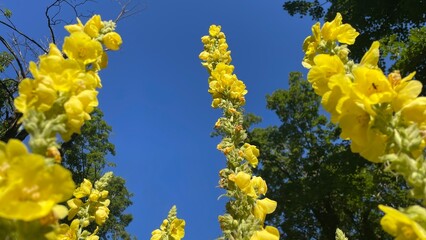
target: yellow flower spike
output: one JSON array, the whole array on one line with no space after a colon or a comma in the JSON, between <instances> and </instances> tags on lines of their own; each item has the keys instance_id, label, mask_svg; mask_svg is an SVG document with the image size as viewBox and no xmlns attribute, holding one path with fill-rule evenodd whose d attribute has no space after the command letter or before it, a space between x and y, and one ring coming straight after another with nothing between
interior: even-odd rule
<instances>
[{"instance_id":1,"label":"yellow flower spike","mask_svg":"<svg viewBox=\"0 0 426 240\"><path fill-rule=\"evenodd\" d=\"M83 32L74 32L69 36L65 38L63 46L63 50L68 57L76 60L81 63L85 65L93 63L99 61L102 56L103 51L101 43L97 41L90 38L90 36Z\"/></svg>"},{"instance_id":2,"label":"yellow flower spike","mask_svg":"<svg viewBox=\"0 0 426 240\"><path fill-rule=\"evenodd\" d=\"M263 198L265 199L257 200L256 199L256 203L254 207L253 212L254 216L258 219L263 223L265 219L266 215L274 212L277 206L277 202L268 198Z\"/></svg>"},{"instance_id":3,"label":"yellow flower spike","mask_svg":"<svg viewBox=\"0 0 426 240\"><path fill-rule=\"evenodd\" d=\"M380 42L378 41L374 41L371 46L369 50L366 52L361 60L360 65L363 65L370 68L375 68L379 67L377 65L379 60L380 54L379 48L380 46Z\"/></svg>"},{"instance_id":4,"label":"yellow flower spike","mask_svg":"<svg viewBox=\"0 0 426 240\"><path fill-rule=\"evenodd\" d=\"M92 189L92 184L89 180L85 179L83 181L77 189L76 188L73 194L76 198L82 198L87 196L91 193Z\"/></svg>"},{"instance_id":5,"label":"yellow flower spike","mask_svg":"<svg viewBox=\"0 0 426 240\"><path fill-rule=\"evenodd\" d=\"M345 74L344 64L339 57L335 55L331 56L327 54L319 54L314 59L314 66L310 70L307 77L308 81L311 83L315 93L321 96L325 93L330 90L328 83L330 78L334 75L341 74Z\"/></svg>"},{"instance_id":6,"label":"yellow flower spike","mask_svg":"<svg viewBox=\"0 0 426 240\"><path fill-rule=\"evenodd\" d=\"M279 240L280 235L278 229L277 229L274 227L270 226L266 226L264 229L255 232L250 239L251 240Z\"/></svg>"},{"instance_id":7,"label":"yellow flower spike","mask_svg":"<svg viewBox=\"0 0 426 240\"><path fill-rule=\"evenodd\" d=\"M386 215L381 219L380 223L385 231L397 239L404 240L409 240L426 239L426 233L425 229L421 227L418 223L411 219L405 214L393 208L383 205L379 205L379 209L383 211Z\"/></svg>"},{"instance_id":8,"label":"yellow flower spike","mask_svg":"<svg viewBox=\"0 0 426 240\"><path fill-rule=\"evenodd\" d=\"M0 217L11 219L29 221L44 217L50 213L57 203L65 201L71 196L75 186L72 180L70 172L61 166L56 164L50 166L46 166L44 156L29 153L23 143L17 140L12 139L7 143L0 143L0 181Z\"/></svg>"},{"instance_id":9,"label":"yellow flower spike","mask_svg":"<svg viewBox=\"0 0 426 240\"><path fill-rule=\"evenodd\" d=\"M121 45L122 45L122 39L120 35L118 33L114 32L109 32L103 36L102 41L107 48L111 50L115 51L119 50Z\"/></svg>"},{"instance_id":10,"label":"yellow flower spike","mask_svg":"<svg viewBox=\"0 0 426 240\"><path fill-rule=\"evenodd\" d=\"M209 32L210 36L214 37L218 35L221 30L221 26L217 25L211 25L209 29Z\"/></svg>"},{"instance_id":11,"label":"yellow flower spike","mask_svg":"<svg viewBox=\"0 0 426 240\"><path fill-rule=\"evenodd\" d=\"M170 227L170 237L171 235L174 239L175 240L180 240L184 237L185 233L184 229L185 227L185 221L182 219L175 219L171 222Z\"/></svg>"},{"instance_id":12,"label":"yellow flower spike","mask_svg":"<svg viewBox=\"0 0 426 240\"><path fill-rule=\"evenodd\" d=\"M258 161L257 157L258 157L260 152L259 151L256 146L246 143L243 145L244 151L244 158L253 166L251 167L256 167L258 163Z\"/></svg>"},{"instance_id":13,"label":"yellow flower spike","mask_svg":"<svg viewBox=\"0 0 426 240\"><path fill-rule=\"evenodd\" d=\"M84 26L84 32L92 38L95 38L99 36L100 31L103 27L103 23L100 15L94 15L88 20Z\"/></svg>"}]
</instances>

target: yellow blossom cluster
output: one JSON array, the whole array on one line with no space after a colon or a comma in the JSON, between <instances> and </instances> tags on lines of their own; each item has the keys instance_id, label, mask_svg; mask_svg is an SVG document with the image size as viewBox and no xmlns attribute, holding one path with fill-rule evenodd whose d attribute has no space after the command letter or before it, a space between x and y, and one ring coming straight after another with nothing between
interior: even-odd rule
<instances>
[{"instance_id":1,"label":"yellow blossom cluster","mask_svg":"<svg viewBox=\"0 0 426 240\"><path fill-rule=\"evenodd\" d=\"M346 63L340 58L338 53L320 54L314 56L308 75L308 80L312 85L315 92L322 97L322 105L331 115L331 122L339 124L342 130L341 137L345 139L350 139L352 151L357 152L367 159L373 162L380 162L380 157L384 154L388 138L387 134L380 130L381 126L377 116L390 115L399 111L407 122L416 122L420 126L426 126L426 118L413 113L423 113L426 109L426 98L419 96L422 86L419 81L413 80L414 73L402 79L398 72L393 72L387 77L378 66L379 52L379 42L373 42L370 49L365 54L360 63L356 64L351 62ZM333 22L324 24L323 30L327 29L326 33L337 31L341 36L349 36L342 39L346 42L353 43L357 35L348 23L341 25L333 23L337 18L341 23L341 17L339 13ZM311 50L305 48L306 54L311 54ZM319 28L319 22L313 27ZM338 37L330 39L340 41ZM318 36L326 34L321 31ZM327 34L324 38L329 38Z\"/></svg>"},{"instance_id":2,"label":"yellow blossom cluster","mask_svg":"<svg viewBox=\"0 0 426 240\"><path fill-rule=\"evenodd\" d=\"M180 240L184 237L185 233L184 229L185 227L185 221L182 219L178 219L177 216L177 211L176 206L173 206L170 210L167 219L164 220L159 229L156 229L152 232L150 240Z\"/></svg>"},{"instance_id":3,"label":"yellow blossom cluster","mask_svg":"<svg viewBox=\"0 0 426 240\"><path fill-rule=\"evenodd\" d=\"M225 35L221 30L221 26L212 25L209 30L209 35L203 36L202 41L204 45L204 51L199 54L200 59L204 61L202 65L206 67L210 73L209 82L209 93L211 93L213 98L212 107L217 108L221 104L223 104L223 99L228 99L232 101L238 102L243 105L245 102L244 96L247 92L245 85L234 73L234 66L230 64L231 60L230 51L228 50L228 46Z\"/></svg>"},{"instance_id":4,"label":"yellow blossom cluster","mask_svg":"<svg viewBox=\"0 0 426 240\"><path fill-rule=\"evenodd\" d=\"M223 233L223 239L279 240L279 230L271 226L264 227L265 216L275 211L277 202L263 196L267 193L267 184L260 176L252 176L252 169L258 165L259 149L255 146L245 142L247 135L243 125L243 112L242 107L245 103L245 95L247 91L243 82L234 74L234 67L231 63L231 58L225 36L220 26L212 25L209 29L209 35L201 38L205 50L198 57L203 61L202 65L206 67L210 75L208 80L209 90L213 98L212 107L223 109L223 116L215 123L215 129L224 137L217 147L227 157L227 167L220 171L220 180L219 185L227 191L225 195L229 197L230 201L227 205L227 213L218 217Z\"/></svg>"},{"instance_id":5,"label":"yellow blossom cluster","mask_svg":"<svg viewBox=\"0 0 426 240\"><path fill-rule=\"evenodd\" d=\"M380 55L379 51L380 43L375 40L358 64L348 59L348 51L345 45L339 43L353 44L358 34L349 24L342 24L342 16L338 14L332 22L326 22L321 30L319 22L312 27L313 35L308 37L303 44L305 55L303 65L309 69L308 78L316 94L322 97L321 102L325 110L329 112L333 123L339 124L341 131L341 138L351 140L351 150L358 153L371 162L386 162L386 170L391 171L403 176L410 188L409 192L412 197L423 200L425 205L426 191L426 166L424 156L425 139L421 132L426 130L426 97L419 97L422 87L422 83L414 79L414 72L403 78L397 70L386 76L378 65ZM426 209L420 206L412 206L404 210L399 211L390 207L380 205L379 207L385 214L381 221L382 228L397 239L405 240L412 239L426 239Z\"/></svg>"},{"instance_id":6,"label":"yellow blossom cluster","mask_svg":"<svg viewBox=\"0 0 426 240\"><path fill-rule=\"evenodd\" d=\"M73 195L75 197L70 199L66 202L69 208L68 213L68 220L72 221L70 225L62 224L58 226L55 233L56 237L65 236L76 236L74 237L69 237L68 240L76 240L85 237L85 238L90 236L94 240L100 238L96 235L98 227L92 234L87 230L82 230L83 228L87 228L93 222L95 222L97 226L102 226L108 218L109 213L110 211L108 207L110 203L108 196L109 192L104 189L112 177L112 172L106 172L99 180L95 182L95 187L90 181L86 179L81 183L79 187L74 190Z\"/></svg>"},{"instance_id":7,"label":"yellow blossom cluster","mask_svg":"<svg viewBox=\"0 0 426 240\"><path fill-rule=\"evenodd\" d=\"M308 36L304 41L303 45L303 49L305 53L305 56L302 63L304 66L309 68L313 63L313 59L317 54L324 53L334 53L339 55L342 59L346 59L349 52L345 45L341 47L336 45L336 41L342 43L346 44L351 45L355 42L355 39L359 34L351 25L347 24L342 24L342 16L338 12L334 20L330 22L327 22L321 27L319 22L312 26L312 35Z\"/></svg>"},{"instance_id":8,"label":"yellow blossom cluster","mask_svg":"<svg viewBox=\"0 0 426 240\"><path fill-rule=\"evenodd\" d=\"M102 22L99 15L94 15L84 26L78 19L78 24L65 26L71 35L65 38L63 46L63 54L55 44L50 44L49 53L40 57L38 64L31 62L29 69L33 77L22 80L19 86L19 95L15 100L16 109L23 114L21 122L31 118L30 114L35 111L44 113L46 116L51 115L57 116L63 114L66 116L65 129L59 132L64 140L68 140L73 133L79 133L84 121L89 120L94 107L98 107L97 93L96 88L101 87L101 81L98 75L98 71L107 66L107 56L102 46L102 42L109 49L114 50L118 50L122 42L121 37L114 31L115 23L111 22Z\"/></svg>"}]
</instances>

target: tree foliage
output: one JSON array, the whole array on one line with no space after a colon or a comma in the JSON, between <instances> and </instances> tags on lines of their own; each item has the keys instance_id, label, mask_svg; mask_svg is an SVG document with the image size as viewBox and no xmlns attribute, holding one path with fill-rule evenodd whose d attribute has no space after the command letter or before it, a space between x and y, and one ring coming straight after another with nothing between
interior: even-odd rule
<instances>
[{"instance_id":1,"label":"tree foliage","mask_svg":"<svg viewBox=\"0 0 426 240\"><path fill-rule=\"evenodd\" d=\"M413 0L378 0L374 1L362 0L325 0L321 3L317 0L311 1L301 0L284 1L283 8L291 15L309 16L318 21L322 19L326 21L333 19L338 11L341 13L345 22L349 23L361 33L356 40L356 44L350 47L352 60L359 61L365 52L370 46L373 41L380 40L383 45L384 54L382 56L381 63L382 67L388 67L388 69L399 70L405 75L416 70L416 78L426 85L426 65L424 61L426 54L426 47L425 27L426 19L425 15L426 11L426 5L423 1ZM387 54L393 62L390 66L386 66L386 61L384 61ZM426 94L426 89L423 88L422 96Z\"/></svg>"},{"instance_id":2,"label":"tree foliage","mask_svg":"<svg viewBox=\"0 0 426 240\"><path fill-rule=\"evenodd\" d=\"M282 122L280 126L253 129L249 135L251 142L259 147L261 154L259 158L262 166L258 173L268 182L268 192L267 197L277 200L278 204L276 212L268 220L271 225L279 226L283 239L334 239L337 227L347 234L349 239L388 239L385 233L380 230L379 221L381 215L377 207L379 203L391 205L395 203L402 205L408 205L409 200L401 187L405 188L404 183L393 176L382 171L381 165L373 165L350 151L349 144L345 141L339 140L339 130L332 124L328 122L326 116L320 114L320 100L300 73L294 72L290 74L288 90L277 90L271 95L267 97L267 107L275 112Z\"/></svg>"},{"instance_id":3,"label":"tree foliage","mask_svg":"<svg viewBox=\"0 0 426 240\"><path fill-rule=\"evenodd\" d=\"M113 144L109 140L109 135L112 129L103 119L103 112L99 109L95 109L91 115L91 120L85 123L79 135L74 135L70 141L63 143L61 149L63 153L63 162L64 166L71 170L73 174L73 180L78 183L83 182L84 178L94 182L103 175L105 167L112 167L116 164L107 160L107 154L115 155L115 149ZM103 239L107 239L112 236L112 239L130 239L131 235L124 230L132 220L132 215L124 213L125 209L133 203L130 199L133 195L129 192L125 186L125 180L118 176L114 176L106 189L109 191L109 198L111 201L109 208L111 212L107 221L102 227L98 235Z\"/></svg>"}]
</instances>

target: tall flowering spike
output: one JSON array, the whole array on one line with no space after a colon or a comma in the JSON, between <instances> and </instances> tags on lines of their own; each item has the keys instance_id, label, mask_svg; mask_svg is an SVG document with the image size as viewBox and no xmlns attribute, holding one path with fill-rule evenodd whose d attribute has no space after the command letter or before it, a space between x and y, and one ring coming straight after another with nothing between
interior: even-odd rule
<instances>
[{"instance_id":1,"label":"tall flowering spike","mask_svg":"<svg viewBox=\"0 0 426 240\"><path fill-rule=\"evenodd\" d=\"M223 109L223 116L215 123L215 128L224 137L217 147L227 157L227 167L220 171L220 180L219 185L226 190L226 195L231 199L227 205L227 213L218 217L223 233L222 239L279 239L279 233L277 229L269 226L264 228L263 224L266 214L272 213L276 207L276 202L267 198L263 198L267 190L266 182L260 177L252 176L252 168L258 165L259 148L246 142L247 135L243 125L243 112L242 107L245 103L244 97L247 92L245 85L234 73L234 67L231 63L231 58L225 35L221 30L221 26L213 25L209 28L209 35L200 38L205 48L198 57L203 61L202 65L206 67L210 75L208 80L209 86L208 92L213 96L212 107ZM156 236L160 236L161 230L156 230Z\"/></svg>"},{"instance_id":2,"label":"tall flowering spike","mask_svg":"<svg viewBox=\"0 0 426 240\"><path fill-rule=\"evenodd\" d=\"M176 206L173 206L170 210L167 219L164 220L159 229L155 229L151 234L151 240L180 240L184 238L185 234L185 220L177 218L177 210Z\"/></svg>"},{"instance_id":3,"label":"tall flowering spike","mask_svg":"<svg viewBox=\"0 0 426 240\"><path fill-rule=\"evenodd\" d=\"M30 144L33 151L43 154L48 147L55 146L57 132L65 141L69 140L72 134L79 133L84 122L90 119L90 113L98 106L97 93L97 88L102 87L98 71L107 66L107 56L102 44L113 50L118 50L122 42L121 38L115 31L115 23L102 21L100 15L94 15L84 26L79 19L77 24L64 27L70 32L70 36L65 37L62 53L55 44L50 44L50 50L48 54L40 57L38 64L30 62L30 70L34 79L26 78L19 84L19 95L15 100L16 109L23 114L21 120L31 137Z\"/></svg>"},{"instance_id":4,"label":"tall flowering spike","mask_svg":"<svg viewBox=\"0 0 426 240\"><path fill-rule=\"evenodd\" d=\"M118 50L121 44L121 38L115 31L115 23L102 21L99 15L95 15L84 26L79 19L77 24L64 27L70 32L70 36L65 38L62 51L54 44L50 44L49 53L39 57L38 63L30 62L29 69L33 78L25 78L19 85L19 94L14 101L17 111L22 113L21 123L30 135L29 144L32 154L28 151L23 143L17 140L11 140L7 143L0 142L0 218L12 227L11 236L20 236L22 227L17 226L24 221L31 221L31 230L43 232L53 230L45 235L46 239L99 239L97 235L98 227L91 233L83 228L94 222L99 226L105 223L109 213L109 205L108 192L104 189L112 173L107 174L94 184L94 188L90 181L86 180L76 189L70 172L59 164L61 160L57 135L61 135L62 139L66 141L70 139L72 134L79 133L81 127L85 121L90 119L90 114L98 104L97 89L102 85L97 71L107 66L107 57L103 45L112 50ZM58 224L58 220L68 216L68 220L73 220L70 225L64 224ZM64 202L68 203L69 209L59 204ZM75 198L69 199L74 194Z\"/></svg>"},{"instance_id":5,"label":"tall flowering spike","mask_svg":"<svg viewBox=\"0 0 426 240\"><path fill-rule=\"evenodd\" d=\"M68 209L68 221L72 221L70 226L66 225L66 227L68 234L73 234L79 237L89 236L90 232L86 229L95 227L97 228L105 223L108 218L110 212L109 208L110 202L108 198L109 192L105 189L108 185L113 175L112 172L106 172L99 180L92 184L89 180L85 179L75 191L73 192L74 198L67 200ZM100 238L96 236L97 230L90 234L94 240ZM59 235L64 232L59 231ZM80 223L76 225L75 221Z\"/></svg>"},{"instance_id":6,"label":"tall flowering spike","mask_svg":"<svg viewBox=\"0 0 426 240\"><path fill-rule=\"evenodd\" d=\"M426 205L426 163L425 159L426 133L426 97L418 97L423 86L419 81L413 80L414 72L402 78L399 71L395 71L386 76L378 66L380 54L379 50L380 44L375 40L358 64L348 59L347 48L339 43L353 44L358 33L348 24L342 24L342 17L339 13L332 22L325 23L319 35L319 23L315 24L312 29L313 35L308 37L303 44L305 55L303 63L309 70L308 79L316 93L322 97L322 103L325 109L330 112L332 122L339 124L341 130L341 137L351 141L351 150L358 153L371 162L384 162L386 170L403 176L409 187L409 193L411 197L422 200ZM426 239L426 210L419 206L413 206L401 211L381 205L379 207L385 214L380 223L384 230L397 239Z\"/></svg>"}]
</instances>

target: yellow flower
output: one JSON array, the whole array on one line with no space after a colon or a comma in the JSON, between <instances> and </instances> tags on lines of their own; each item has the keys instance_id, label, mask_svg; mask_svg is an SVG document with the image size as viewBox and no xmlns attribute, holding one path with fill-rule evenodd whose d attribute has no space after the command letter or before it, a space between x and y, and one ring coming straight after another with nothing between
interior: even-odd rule
<instances>
[{"instance_id":1,"label":"yellow flower","mask_svg":"<svg viewBox=\"0 0 426 240\"><path fill-rule=\"evenodd\" d=\"M372 129L368 129L366 139L365 141L360 143L352 141L351 144L351 151L355 153L358 153L363 157L368 160L372 162L377 163L381 162L381 161L380 157L384 155L385 153L386 146L387 142L387 136L379 132Z\"/></svg>"},{"instance_id":2,"label":"yellow flower","mask_svg":"<svg viewBox=\"0 0 426 240\"><path fill-rule=\"evenodd\" d=\"M323 28L322 26L321 32L322 36L325 41L332 41L337 40L342 43L348 44L350 45L354 43L356 38L359 34L351 25L347 24L342 24L342 17L340 13L337 13L335 18L333 21L324 23Z\"/></svg>"},{"instance_id":3,"label":"yellow flower","mask_svg":"<svg viewBox=\"0 0 426 240\"><path fill-rule=\"evenodd\" d=\"M105 206L99 206L96 211L95 214L95 220L96 224L100 226L104 224L108 217L110 210Z\"/></svg>"},{"instance_id":4,"label":"yellow flower","mask_svg":"<svg viewBox=\"0 0 426 240\"><path fill-rule=\"evenodd\" d=\"M229 176L229 180L233 181L241 190L249 196L253 197L257 197L255 190L252 184L251 183L251 175L241 171L236 174L232 174Z\"/></svg>"},{"instance_id":5,"label":"yellow flower","mask_svg":"<svg viewBox=\"0 0 426 240\"><path fill-rule=\"evenodd\" d=\"M336 124L338 121L342 112L341 106L343 106L344 102L351 98L352 88L353 83L352 82L347 75L341 74L336 74L329 78L328 86L331 90L324 93L321 102L323 106L331 115L331 121Z\"/></svg>"},{"instance_id":6,"label":"yellow flower","mask_svg":"<svg viewBox=\"0 0 426 240\"><path fill-rule=\"evenodd\" d=\"M70 33L76 32L80 32L84 31L84 26L79 18L77 18L77 24L67 25L65 27L66 30Z\"/></svg>"},{"instance_id":7,"label":"yellow flower","mask_svg":"<svg viewBox=\"0 0 426 240\"><path fill-rule=\"evenodd\" d=\"M259 155L259 150L256 146L246 143L245 143L243 147L244 149L244 158L253 166L251 167L256 167L258 163L258 159L257 158Z\"/></svg>"},{"instance_id":8,"label":"yellow flower","mask_svg":"<svg viewBox=\"0 0 426 240\"><path fill-rule=\"evenodd\" d=\"M227 96L233 99L243 102L244 96L247 92L245 85L241 80L237 79L236 75L232 73L234 67L221 62L216 67L211 74L212 78L209 84L209 93L211 93L214 99L217 98L224 98Z\"/></svg>"},{"instance_id":9,"label":"yellow flower","mask_svg":"<svg viewBox=\"0 0 426 240\"><path fill-rule=\"evenodd\" d=\"M265 199L257 200L256 199L256 203L254 207L253 212L254 216L262 222L260 223L263 223L267 214L269 214L275 211L277 204L277 202L268 198L263 198Z\"/></svg>"},{"instance_id":10,"label":"yellow flower","mask_svg":"<svg viewBox=\"0 0 426 240\"><path fill-rule=\"evenodd\" d=\"M122 39L120 35L118 33L114 32L109 32L103 36L102 41L108 49L116 51L116 50L120 50L119 49L122 44Z\"/></svg>"},{"instance_id":11,"label":"yellow flower","mask_svg":"<svg viewBox=\"0 0 426 240\"><path fill-rule=\"evenodd\" d=\"M204 51L199 54L199 58L204 61L207 61L209 58L210 54L208 52Z\"/></svg>"},{"instance_id":12,"label":"yellow flower","mask_svg":"<svg viewBox=\"0 0 426 240\"><path fill-rule=\"evenodd\" d=\"M251 240L279 240L280 235L278 229L277 229L274 227L270 226L266 226L265 229L260 230L255 232L250 239Z\"/></svg>"},{"instance_id":13,"label":"yellow flower","mask_svg":"<svg viewBox=\"0 0 426 240\"><path fill-rule=\"evenodd\" d=\"M251 184L255 190L255 191L257 194L258 195L262 195L266 194L267 190L267 185L265 181L260 177L252 177L251 182Z\"/></svg>"},{"instance_id":14,"label":"yellow flower","mask_svg":"<svg viewBox=\"0 0 426 240\"><path fill-rule=\"evenodd\" d=\"M98 106L98 101L96 97L97 96L97 92L93 90L86 90L75 96L71 96L70 98L64 105L65 112L67 116L67 127L69 131L61 136L66 140L74 133L80 133L80 129L86 120L90 120L90 115L89 113L93 111L94 107Z\"/></svg>"},{"instance_id":15,"label":"yellow flower","mask_svg":"<svg viewBox=\"0 0 426 240\"><path fill-rule=\"evenodd\" d=\"M58 232L55 239L66 240L77 240L77 234L79 227L80 220L78 219L76 219L71 222L70 226L69 226L66 224L61 224L59 227L59 234Z\"/></svg>"},{"instance_id":16,"label":"yellow flower","mask_svg":"<svg viewBox=\"0 0 426 240\"><path fill-rule=\"evenodd\" d=\"M421 92L423 87L421 82L416 80L412 80L416 72L411 73L406 77L402 79L399 71L389 74L388 79L391 84L397 95L392 102L392 106L395 112L399 111L406 105L417 98Z\"/></svg>"},{"instance_id":17,"label":"yellow flower","mask_svg":"<svg viewBox=\"0 0 426 240\"><path fill-rule=\"evenodd\" d=\"M152 231L150 240L161 240L164 233L162 233L164 232L158 229L154 229L156 230Z\"/></svg>"},{"instance_id":18,"label":"yellow flower","mask_svg":"<svg viewBox=\"0 0 426 240\"><path fill-rule=\"evenodd\" d=\"M99 33L102 28L103 28L103 24L100 15L93 15L92 18L87 21L84 27L84 32L92 38L95 38L99 36Z\"/></svg>"},{"instance_id":19,"label":"yellow flower","mask_svg":"<svg viewBox=\"0 0 426 240\"><path fill-rule=\"evenodd\" d=\"M310 70L307 77L309 82L311 83L315 93L321 96L325 93L330 90L328 83L331 76L338 74L345 74L344 65L340 58L334 54L333 56L326 54L319 54L314 59L314 66Z\"/></svg>"},{"instance_id":20,"label":"yellow flower","mask_svg":"<svg viewBox=\"0 0 426 240\"><path fill-rule=\"evenodd\" d=\"M103 51L101 43L97 41L90 38L90 36L83 32L74 32L69 36L65 38L63 46L63 50L68 57L76 60L81 63L85 65L97 62L101 59Z\"/></svg>"},{"instance_id":21,"label":"yellow flower","mask_svg":"<svg viewBox=\"0 0 426 240\"><path fill-rule=\"evenodd\" d=\"M170 237L171 235L174 239L175 240L179 240L183 238L185 234L184 227L185 229L185 221L182 219L174 219L170 225Z\"/></svg>"},{"instance_id":22,"label":"yellow flower","mask_svg":"<svg viewBox=\"0 0 426 240\"><path fill-rule=\"evenodd\" d=\"M401 110L402 115L405 120L414 122L420 125L426 123L426 97L418 97L410 102L410 103L406 104Z\"/></svg>"},{"instance_id":23,"label":"yellow flower","mask_svg":"<svg viewBox=\"0 0 426 240\"><path fill-rule=\"evenodd\" d=\"M70 220L74 218L74 217L78 212L83 203L79 198L74 198L67 201L67 204L69 207L70 208L68 212L68 220Z\"/></svg>"},{"instance_id":24,"label":"yellow flower","mask_svg":"<svg viewBox=\"0 0 426 240\"><path fill-rule=\"evenodd\" d=\"M28 111L32 109L36 109L38 111L48 111L56 98L56 94L54 90L45 85L39 87L36 82L31 79L25 78L27 79L22 80L18 87L19 92L19 96L14 100L14 104L16 108L19 112L23 113L23 119L27 116ZM41 94L41 96L38 95Z\"/></svg>"},{"instance_id":25,"label":"yellow flower","mask_svg":"<svg viewBox=\"0 0 426 240\"><path fill-rule=\"evenodd\" d=\"M218 35L219 34L221 30L221 26L213 25L211 25L209 29L209 32L210 36L214 37Z\"/></svg>"},{"instance_id":26,"label":"yellow flower","mask_svg":"<svg viewBox=\"0 0 426 240\"><path fill-rule=\"evenodd\" d=\"M380 44L378 41L374 41L371 46L369 50L366 52L361 60L360 65L363 65L370 68L377 68L378 61L380 56L380 54L379 50Z\"/></svg>"},{"instance_id":27,"label":"yellow flower","mask_svg":"<svg viewBox=\"0 0 426 240\"><path fill-rule=\"evenodd\" d=\"M370 127L370 123L372 123L372 118L369 113L364 110L363 107L351 100L347 100L342 107L342 113L339 122L341 129L342 129L341 138L346 139L350 139L358 144L365 142L367 137L367 132Z\"/></svg>"},{"instance_id":28,"label":"yellow flower","mask_svg":"<svg viewBox=\"0 0 426 240\"><path fill-rule=\"evenodd\" d=\"M72 180L70 172L61 166L56 164L49 166L45 165L45 160L43 156L29 153L23 143L17 140L12 139L7 143L0 142L0 217L19 220L29 221L43 217L50 213L56 204L67 200L71 196L75 186Z\"/></svg>"},{"instance_id":29,"label":"yellow flower","mask_svg":"<svg viewBox=\"0 0 426 240\"><path fill-rule=\"evenodd\" d=\"M407 215L393 208L383 205L379 205L380 210L381 210L386 214L381 219L380 223L385 231L397 239L402 240L419 240L426 239L426 233L425 229L416 222L408 217Z\"/></svg>"},{"instance_id":30,"label":"yellow flower","mask_svg":"<svg viewBox=\"0 0 426 240\"><path fill-rule=\"evenodd\" d=\"M91 193L92 189L92 182L91 184L90 180L84 179L83 181L77 189L76 188L73 194L76 198L82 198L87 196Z\"/></svg>"},{"instance_id":31,"label":"yellow flower","mask_svg":"<svg viewBox=\"0 0 426 240\"><path fill-rule=\"evenodd\" d=\"M362 105L351 100L348 100L343 103L342 109L342 113L339 120L339 125L342 130L340 137L344 139L351 140L351 149L353 152L357 152L366 159L373 162L380 162L379 157L383 155L386 145L387 137L379 132L378 130L371 127L374 119L363 107Z\"/></svg>"},{"instance_id":32,"label":"yellow flower","mask_svg":"<svg viewBox=\"0 0 426 240\"><path fill-rule=\"evenodd\" d=\"M373 69L363 66L355 67L352 72L354 76L353 93L360 99L364 106L366 111L374 117L375 113L371 105L378 104L376 103L392 102L392 101L396 94L391 85L386 77L380 69Z\"/></svg>"}]
</instances>

